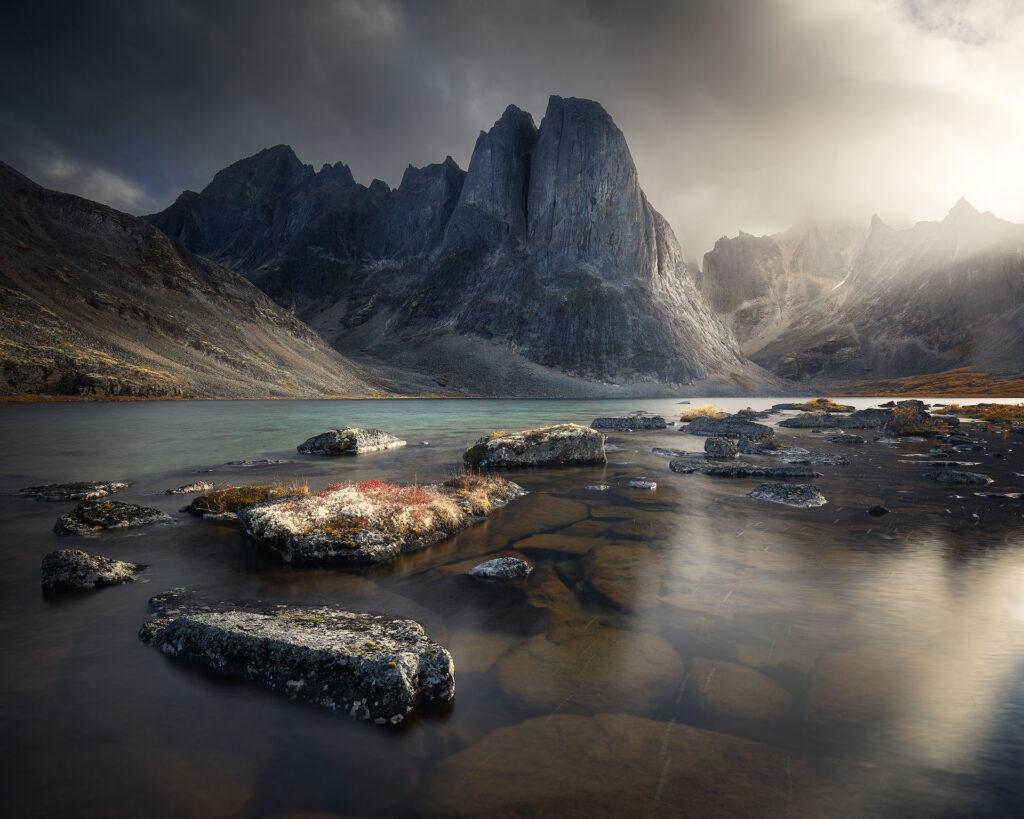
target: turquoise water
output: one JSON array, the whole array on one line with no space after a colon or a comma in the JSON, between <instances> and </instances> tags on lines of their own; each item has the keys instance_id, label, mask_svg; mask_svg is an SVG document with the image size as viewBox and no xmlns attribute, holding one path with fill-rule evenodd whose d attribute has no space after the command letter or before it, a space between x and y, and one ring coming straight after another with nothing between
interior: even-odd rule
<instances>
[{"instance_id":1,"label":"turquoise water","mask_svg":"<svg viewBox=\"0 0 1024 819\"><path fill-rule=\"evenodd\" d=\"M701 450L703 442L674 430L611 434L608 466L509 473L531 493L481 525L390 565L359 571L284 567L243 541L236 524L204 521L176 513L183 500L158 493L196 478L235 483L304 476L315 487L346 478L433 481L458 468L461 452L481 434L645 409L672 417L682 408L675 400L620 401L465 400L214 402L0 405L1 491L53 480L130 479L134 484L116 498L158 507L176 516L176 524L74 541L51 534L52 522L72 505L0 498L0 721L4 759L0 781L5 812L15 816L556 815L1017 816L1024 808L1019 772L1024 759L1024 503L933 483L912 462L930 443L869 444L839 449L808 430L779 430L780 440L849 456L847 467L818 467L826 507L794 510L744 497L758 482L673 474L651 447ZM324 603L415 618L454 654L457 686L454 711L393 730L363 724L174 662L137 642L149 596L177 585L212 598ZM138 583L81 595L43 596L38 563L47 550L69 546L150 565ZM348 459L301 458L293 448L308 436L342 425L382 427L410 441L405 449ZM1024 491L1022 440L971 428L987 449L962 456L994 479L986 491ZM480 585L464 571L497 554L520 554L537 567L527 582L505 588ZM728 409L770 407L774 399L690 399ZM657 480L654 493L628 488L630 477ZM243 468L224 462L266 458L287 463ZM893 510L881 519L864 512L878 502ZM882 399L852 399L863 408Z\"/></svg>"}]
</instances>

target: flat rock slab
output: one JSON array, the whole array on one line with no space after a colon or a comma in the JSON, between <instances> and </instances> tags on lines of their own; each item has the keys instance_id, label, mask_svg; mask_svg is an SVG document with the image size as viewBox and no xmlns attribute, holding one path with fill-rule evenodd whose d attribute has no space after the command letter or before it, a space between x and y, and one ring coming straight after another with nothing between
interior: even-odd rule
<instances>
[{"instance_id":1,"label":"flat rock slab","mask_svg":"<svg viewBox=\"0 0 1024 819\"><path fill-rule=\"evenodd\" d=\"M164 494L171 495L177 495L206 492L213 489L213 484L205 481L197 481L181 486L167 489Z\"/></svg>"},{"instance_id":2,"label":"flat rock slab","mask_svg":"<svg viewBox=\"0 0 1024 819\"><path fill-rule=\"evenodd\" d=\"M513 433L496 434L480 439L464 453L463 459L468 465L476 467L569 466L603 464L607 462L605 446L606 436L594 429L574 424L565 424Z\"/></svg>"},{"instance_id":3,"label":"flat rock slab","mask_svg":"<svg viewBox=\"0 0 1024 819\"><path fill-rule=\"evenodd\" d=\"M761 424L742 418L733 417L719 419L707 417L700 417L681 427L679 431L686 434L705 436L740 435L746 435L753 438L774 435L773 429L769 426Z\"/></svg>"},{"instance_id":4,"label":"flat rock slab","mask_svg":"<svg viewBox=\"0 0 1024 819\"><path fill-rule=\"evenodd\" d=\"M470 478L482 485L465 488L447 486L450 480L441 485L403 486L376 481L336 485L307 496L270 500L254 504L239 511L238 516L245 534L287 562L368 565L392 560L400 554L424 548L484 519L492 512L527 493L519 485L496 476Z\"/></svg>"},{"instance_id":5,"label":"flat rock slab","mask_svg":"<svg viewBox=\"0 0 1024 819\"><path fill-rule=\"evenodd\" d=\"M342 610L334 607L277 606L263 607L225 603L205 604L196 601L184 590L174 590L149 601L155 616L140 627L139 638L173 657L202 665L224 675L256 681L289 697L315 703L358 719L371 719L379 723L399 723L420 707L449 705L455 696L454 667L450 652L427 637L422 626L416 621Z\"/></svg>"},{"instance_id":6,"label":"flat rock slab","mask_svg":"<svg viewBox=\"0 0 1024 819\"><path fill-rule=\"evenodd\" d=\"M925 473L925 476L940 483L954 485L981 485L991 483L992 479L986 475L980 473L950 470L938 470Z\"/></svg>"},{"instance_id":7,"label":"flat rock slab","mask_svg":"<svg viewBox=\"0 0 1024 819\"><path fill-rule=\"evenodd\" d=\"M79 503L73 510L60 517L54 527L54 532L59 535L90 535L102 530L116 530L141 527L157 523L174 523L173 518L157 509L114 501L99 500Z\"/></svg>"},{"instance_id":8,"label":"flat rock slab","mask_svg":"<svg viewBox=\"0 0 1024 819\"><path fill-rule=\"evenodd\" d=\"M92 555L80 550L65 549L50 552L43 558L41 568L43 589L89 589L134 581L137 573L145 566L100 556Z\"/></svg>"},{"instance_id":9,"label":"flat rock slab","mask_svg":"<svg viewBox=\"0 0 1024 819\"><path fill-rule=\"evenodd\" d=\"M478 579L491 580L508 580L526 577L533 571L533 566L525 561L517 558L509 557L499 557L479 564L471 569L468 574Z\"/></svg>"},{"instance_id":10,"label":"flat rock slab","mask_svg":"<svg viewBox=\"0 0 1024 819\"><path fill-rule=\"evenodd\" d=\"M406 446L407 442L383 430L345 427L345 428L333 429L308 439L297 447L298 452L303 454L335 456L363 454Z\"/></svg>"},{"instance_id":11,"label":"flat rock slab","mask_svg":"<svg viewBox=\"0 0 1024 819\"><path fill-rule=\"evenodd\" d=\"M757 477L784 478L818 477L819 473L805 466L781 466L756 464L739 461L728 463L710 464L703 460L691 459L672 460L669 465L672 471L682 474L698 473L714 477L740 478Z\"/></svg>"},{"instance_id":12,"label":"flat rock slab","mask_svg":"<svg viewBox=\"0 0 1024 819\"><path fill-rule=\"evenodd\" d=\"M846 457L834 453L818 452L789 453L784 452L779 455L780 463L801 465L808 466L844 466L849 465L849 461Z\"/></svg>"},{"instance_id":13,"label":"flat rock slab","mask_svg":"<svg viewBox=\"0 0 1024 819\"><path fill-rule=\"evenodd\" d=\"M806 508L823 506L828 502L818 488L809 484L789 484L767 483L754 488L747 496L756 499L797 507Z\"/></svg>"},{"instance_id":14,"label":"flat rock slab","mask_svg":"<svg viewBox=\"0 0 1024 819\"><path fill-rule=\"evenodd\" d=\"M123 481L94 481L43 485L24 488L13 493L18 497L50 502L96 500L107 496L113 493L127 488L130 484Z\"/></svg>"},{"instance_id":15,"label":"flat rock slab","mask_svg":"<svg viewBox=\"0 0 1024 819\"><path fill-rule=\"evenodd\" d=\"M664 417L656 415L632 415L628 416L595 418L590 427L597 429L610 429L618 431L646 430L665 429L667 425Z\"/></svg>"}]
</instances>

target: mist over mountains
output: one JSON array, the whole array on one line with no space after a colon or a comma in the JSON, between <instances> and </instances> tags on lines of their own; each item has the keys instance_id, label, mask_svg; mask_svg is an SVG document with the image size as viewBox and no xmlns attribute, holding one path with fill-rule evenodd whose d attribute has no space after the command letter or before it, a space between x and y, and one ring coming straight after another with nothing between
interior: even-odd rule
<instances>
[{"instance_id":1,"label":"mist over mountains","mask_svg":"<svg viewBox=\"0 0 1024 819\"><path fill-rule=\"evenodd\" d=\"M798 380L857 380L899 377L969 367L988 372L1020 372L1024 345L1024 227L978 211L962 198L940 222L922 222L904 230L895 230L874 216L867 230L851 224L808 224L774 236L755 237L745 234L719 241L704 259L701 288L741 340L745 355L783 378Z\"/></svg>"}]
</instances>

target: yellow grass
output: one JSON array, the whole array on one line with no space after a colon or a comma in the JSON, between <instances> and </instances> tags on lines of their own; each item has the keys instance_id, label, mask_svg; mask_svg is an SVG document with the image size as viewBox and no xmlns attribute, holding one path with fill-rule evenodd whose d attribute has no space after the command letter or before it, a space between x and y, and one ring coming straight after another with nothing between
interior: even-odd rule
<instances>
[{"instance_id":1,"label":"yellow grass","mask_svg":"<svg viewBox=\"0 0 1024 819\"><path fill-rule=\"evenodd\" d=\"M309 495L309 489L306 480L293 480L271 484L262 484L233 486L229 484L214 489L195 498L190 505L191 510L201 513L211 512L213 513L236 512L245 507L266 500Z\"/></svg>"},{"instance_id":2,"label":"yellow grass","mask_svg":"<svg viewBox=\"0 0 1024 819\"><path fill-rule=\"evenodd\" d=\"M725 418L729 414L712 405L703 405L696 407L688 408L681 411L680 416L681 421L692 421L698 418L704 417L715 418Z\"/></svg>"}]
</instances>

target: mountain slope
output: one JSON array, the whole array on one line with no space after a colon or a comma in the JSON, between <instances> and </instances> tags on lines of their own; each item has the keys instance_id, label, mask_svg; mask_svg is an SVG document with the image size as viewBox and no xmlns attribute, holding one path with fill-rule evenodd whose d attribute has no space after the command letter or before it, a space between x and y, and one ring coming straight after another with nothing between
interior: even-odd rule
<instances>
[{"instance_id":1,"label":"mountain slope","mask_svg":"<svg viewBox=\"0 0 1024 819\"><path fill-rule=\"evenodd\" d=\"M4 316L0 333L0 393L223 397L306 396L337 394L376 394L382 392L361 371L328 347L310 330L237 274L191 253L142 220L72 195L46 190L0 162L0 310Z\"/></svg>"},{"instance_id":2,"label":"mountain slope","mask_svg":"<svg viewBox=\"0 0 1024 819\"><path fill-rule=\"evenodd\" d=\"M708 306L698 290L670 227L645 199L624 136L601 106L588 100L552 97L539 129L530 115L511 105L490 131L480 134L467 172L460 171L451 160L421 169L410 168L395 192L378 182L319 197L319 174L297 163L289 149L273 149L232 165L199 194L186 193L168 210L148 218L175 239L219 262L236 265L279 303L292 309L341 352L456 388L478 392L556 394L600 393L607 385L678 385L717 377L723 390L756 383L764 375L743 359L733 335ZM325 237L310 240L310 201L318 200L320 212L334 212L344 198L359 216L332 220L335 246ZM216 222L211 212L246 213L246 224Z\"/></svg>"},{"instance_id":3,"label":"mountain slope","mask_svg":"<svg viewBox=\"0 0 1024 819\"><path fill-rule=\"evenodd\" d=\"M875 217L869 231L844 268L838 264L833 278L841 281L814 297L791 303L784 324L767 335L749 327L737 327L737 334L747 339L746 351L755 361L785 378L855 380L896 378L968 367L985 371L1020 371L1024 340L1024 227L979 212L962 199L941 222L923 222L905 230L894 230ZM725 256L717 245L704 274L741 282L759 282L763 268L752 254ZM830 268L820 267L814 271L822 279ZM732 314L733 323L744 320L738 312ZM759 240L775 244L776 236Z\"/></svg>"}]
</instances>

